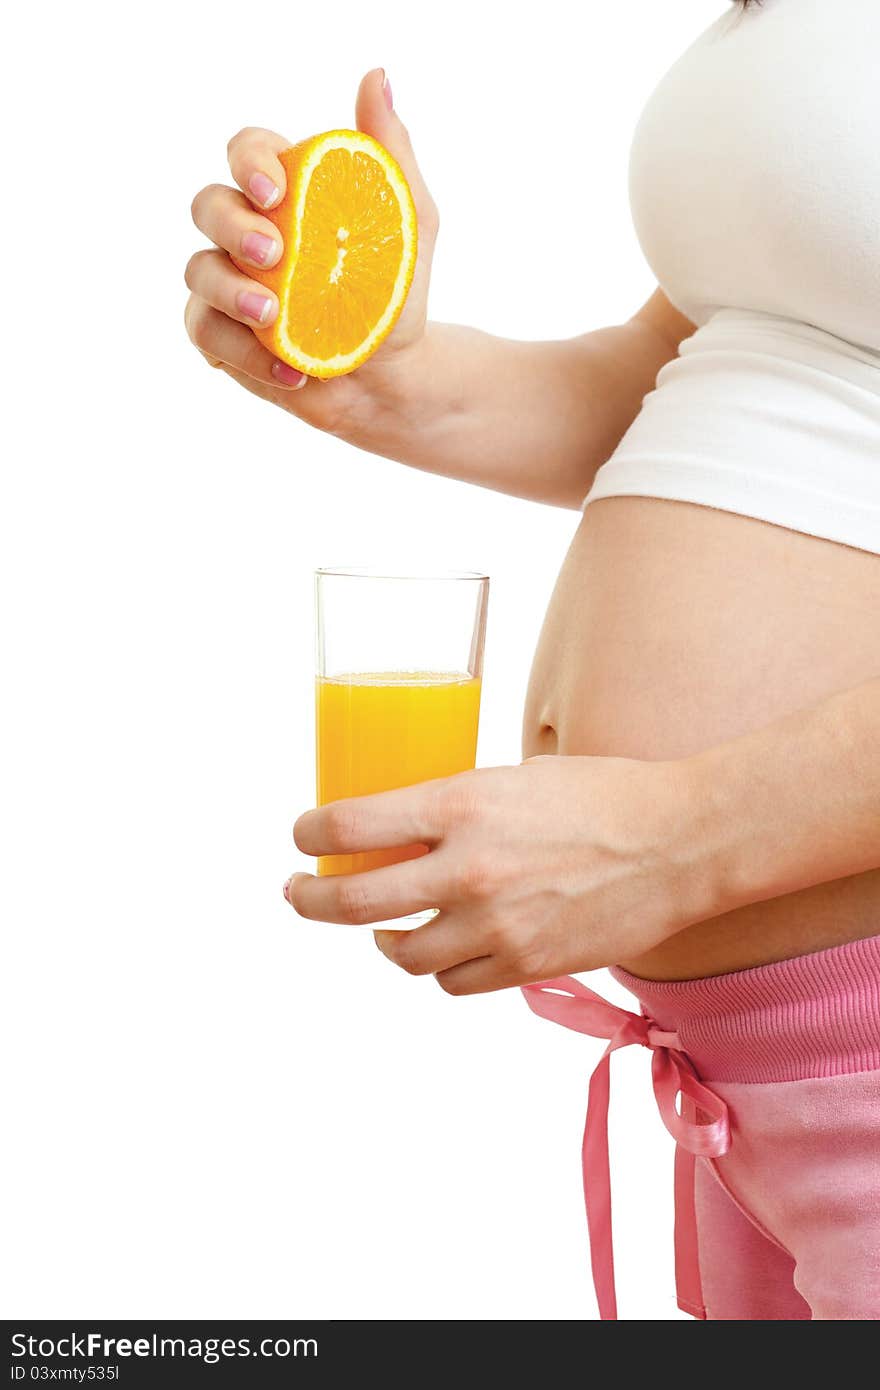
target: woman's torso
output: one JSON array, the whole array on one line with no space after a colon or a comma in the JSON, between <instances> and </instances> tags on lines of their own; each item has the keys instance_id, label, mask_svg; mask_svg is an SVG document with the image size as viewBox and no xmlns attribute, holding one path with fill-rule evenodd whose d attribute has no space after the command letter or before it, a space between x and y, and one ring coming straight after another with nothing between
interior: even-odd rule
<instances>
[{"instance_id":1,"label":"woman's torso","mask_svg":"<svg viewBox=\"0 0 880 1390\"><path fill-rule=\"evenodd\" d=\"M664 372L616 457L601 471L554 591L535 659L525 714L524 755L552 752L660 759L687 756L877 675L880 670L880 302L880 167L876 145L880 12L871 0L764 0L763 7L722 16L661 83L642 119L633 152L633 203L642 243L666 293L703 329ZM622 963L635 974L661 979L715 974L828 946L880 931L879 872L820 886L690 927L639 959Z\"/></svg>"},{"instance_id":2,"label":"woman's torso","mask_svg":"<svg viewBox=\"0 0 880 1390\"><path fill-rule=\"evenodd\" d=\"M525 712L524 754L600 755L655 759L683 757L742 733L876 675L880 669L880 560L877 556L722 511L651 498L609 498L587 508L558 579L536 653ZM880 930L880 873L872 873L757 905L684 930L641 959L620 962L636 975L671 979L720 973L875 934ZM821 796L821 788L804 788L804 796Z\"/></svg>"}]
</instances>

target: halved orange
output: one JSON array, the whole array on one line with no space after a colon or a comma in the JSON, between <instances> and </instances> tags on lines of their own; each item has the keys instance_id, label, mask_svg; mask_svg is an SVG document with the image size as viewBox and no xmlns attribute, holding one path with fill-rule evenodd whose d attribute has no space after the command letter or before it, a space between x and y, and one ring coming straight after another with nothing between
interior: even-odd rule
<instances>
[{"instance_id":1,"label":"halved orange","mask_svg":"<svg viewBox=\"0 0 880 1390\"><path fill-rule=\"evenodd\" d=\"M350 372L365 361L390 333L402 310L413 275L417 251L416 213L411 194L399 165L377 141L364 133L338 129L303 141L279 154L287 176L287 191L279 206L264 213L279 229L285 247L279 264L263 271L237 263L242 271L277 294L280 312L272 326L252 330L277 357L311 376L326 379Z\"/></svg>"}]
</instances>

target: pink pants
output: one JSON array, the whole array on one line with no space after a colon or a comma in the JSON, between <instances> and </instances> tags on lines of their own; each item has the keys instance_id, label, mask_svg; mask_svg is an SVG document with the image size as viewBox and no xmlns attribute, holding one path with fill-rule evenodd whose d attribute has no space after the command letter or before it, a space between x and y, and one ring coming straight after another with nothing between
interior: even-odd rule
<instances>
[{"instance_id":1,"label":"pink pants","mask_svg":"<svg viewBox=\"0 0 880 1390\"><path fill-rule=\"evenodd\" d=\"M654 1050L655 1089L666 1124L679 1142L676 1185L679 1300L686 1311L715 1320L880 1320L880 936L770 965L702 980L663 983L638 979L617 968L611 974L639 998L641 1018L614 1008L571 979L525 989L533 1010L565 1026L611 1039L591 1085L591 1111L607 1105L608 1063L612 1049L636 1041ZM615 1317L604 1113L589 1115L584 1150L584 1174L596 1280L603 1316ZM675 1091L682 1094L681 1116L675 1106Z\"/></svg>"}]
</instances>

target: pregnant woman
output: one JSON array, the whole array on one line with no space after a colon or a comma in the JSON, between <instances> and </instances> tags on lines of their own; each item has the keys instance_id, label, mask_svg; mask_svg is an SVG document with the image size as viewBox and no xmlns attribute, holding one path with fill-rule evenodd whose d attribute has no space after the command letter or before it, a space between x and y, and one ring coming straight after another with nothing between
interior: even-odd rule
<instances>
[{"instance_id":1,"label":"pregnant woman","mask_svg":"<svg viewBox=\"0 0 880 1390\"><path fill-rule=\"evenodd\" d=\"M284 196L283 137L249 128L229 145L235 189L212 186L196 196L194 220L217 248L196 253L188 266L188 331L200 351L246 389L363 449L479 485L583 511L540 636L525 712L524 762L308 811L296 825L296 844L310 855L425 842L427 856L345 879L295 874L284 894L304 917L368 924L439 904L440 916L415 931L377 934L385 955L457 995L521 985L535 1012L619 1046L636 1041L651 1049L657 1100L676 1141L677 1273L681 1307L710 1319L876 1319L880 1314L880 465L880 24L876 0L739 0L695 42L653 92L635 134L630 177L635 225L660 287L628 322L567 341L527 344L426 320L426 294L438 219L381 70L363 78L357 120L400 160L418 204L421 258L404 314L384 347L356 373L321 386L274 359L246 325L270 320L278 305L229 258L264 267L281 255L275 226L259 214ZM607 1103L608 1057L595 1072L583 1159L600 1315L615 1317L604 1107ZM563 974L609 965L640 1002L640 1014L615 1008Z\"/></svg>"}]
</instances>

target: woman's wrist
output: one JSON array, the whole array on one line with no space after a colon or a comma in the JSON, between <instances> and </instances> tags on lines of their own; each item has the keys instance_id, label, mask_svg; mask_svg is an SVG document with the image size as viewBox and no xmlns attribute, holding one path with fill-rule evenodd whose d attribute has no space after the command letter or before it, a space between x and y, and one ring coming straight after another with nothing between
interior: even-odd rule
<instances>
[{"instance_id":1,"label":"woman's wrist","mask_svg":"<svg viewBox=\"0 0 880 1390\"><path fill-rule=\"evenodd\" d=\"M880 722L880 681L870 681L731 741L709 749L675 765L684 789L693 828L691 851L696 887L708 908L698 920L836 879L880 868L880 758L877 751Z\"/></svg>"},{"instance_id":2,"label":"woman's wrist","mask_svg":"<svg viewBox=\"0 0 880 1390\"><path fill-rule=\"evenodd\" d=\"M674 832L670 862L679 874L682 887L675 928L715 918L744 906L776 896L800 884L787 885L778 852L779 820L785 814L781 802L774 806L774 791L766 786L761 794L756 789L755 760L760 755L756 735L748 739L737 739L673 763L673 774L680 788L679 817Z\"/></svg>"},{"instance_id":3,"label":"woman's wrist","mask_svg":"<svg viewBox=\"0 0 880 1390\"><path fill-rule=\"evenodd\" d=\"M356 389L334 432L347 443L374 453L418 466L421 453L425 451L430 422L440 412L445 391L442 375L438 372L430 325L426 325L425 332L400 347L386 348L362 367L351 379Z\"/></svg>"},{"instance_id":4,"label":"woman's wrist","mask_svg":"<svg viewBox=\"0 0 880 1390\"><path fill-rule=\"evenodd\" d=\"M754 899L755 875L758 866L749 854L755 837L741 771L732 745L725 745L671 764L671 775L678 790L677 813L672 832L670 863L680 883L675 929L720 916Z\"/></svg>"},{"instance_id":5,"label":"woman's wrist","mask_svg":"<svg viewBox=\"0 0 880 1390\"><path fill-rule=\"evenodd\" d=\"M638 855L648 872L642 891L652 900L654 917L665 925L664 936L671 936L689 925L720 915L733 905L729 900L729 862L735 847L732 843L724 795L699 758L641 763L649 776L641 809L648 822L647 836Z\"/></svg>"}]
</instances>

